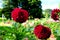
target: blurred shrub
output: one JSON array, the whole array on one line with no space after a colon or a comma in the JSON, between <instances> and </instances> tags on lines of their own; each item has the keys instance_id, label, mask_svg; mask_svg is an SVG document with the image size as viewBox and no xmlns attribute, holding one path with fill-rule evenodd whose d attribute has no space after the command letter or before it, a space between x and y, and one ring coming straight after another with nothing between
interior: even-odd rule
<instances>
[{"instance_id":1,"label":"blurred shrub","mask_svg":"<svg viewBox=\"0 0 60 40\"><path fill-rule=\"evenodd\" d=\"M52 9L45 9L44 11L43 9L43 14L45 18L49 18L51 15L51 13Z\"/></svg>"},{"instance_id":2,"label":"blurred shrub","mask_svg":"<svg viewBox=\"0 0 60 40\"><path fill-rule=\"evenodd\" d=\"M5 18L1 18L0 16L0 22L8 20Z\"/></svg>"}]
</instances>

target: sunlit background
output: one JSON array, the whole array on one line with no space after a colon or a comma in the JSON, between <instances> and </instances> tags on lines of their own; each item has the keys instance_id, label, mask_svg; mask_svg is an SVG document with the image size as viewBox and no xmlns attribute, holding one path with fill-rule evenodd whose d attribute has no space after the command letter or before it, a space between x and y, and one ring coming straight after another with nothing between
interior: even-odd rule
<instances>
[{"instance_id":1,"label":"sunlit background","mask_svg":"<svg viewBox=\"0 0 60 40\"><path fill-rule=\"evenodd\" d=\"M0 8L4 8L2 6L3 1L2 3L2 0L0 0Z\"/></svg>"},{"instance_id":2,"label":"sunlit background","mask_svg":"<svg viewBox=\"0 0 60 40\"><path fill-rule=\"evenodd\" d=\"M60 0L41 0L42 2L42 9L52 9L59 8Z\"/></svg>"}]
</instances>

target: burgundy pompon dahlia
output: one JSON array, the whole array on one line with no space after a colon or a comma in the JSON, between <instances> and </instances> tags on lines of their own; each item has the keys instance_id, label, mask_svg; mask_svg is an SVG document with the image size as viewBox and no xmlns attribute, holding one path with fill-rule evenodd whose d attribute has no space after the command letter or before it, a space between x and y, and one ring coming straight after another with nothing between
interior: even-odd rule
<instances>
[{"instance_id":1,"label":"burgundy pompon dahlia","mask_svg":"<svg viewBox=\"0 0 60 40\"><path fill-rule=\"evenodd\" d=\"M53 9L51 13L51 18L55 20L55 21L58 20L59 20L60 9Z\"/></svg>"},{"instance_id":2,"label":"burgundy pompon dahlia","mask_svg":"<svg viewBox=\"0 0 60 40\"><path fill-rule=\"evenodd\" d=\"M34 34L35 34L37 38L41 39L45 39L49 38L51 34L51 30L49 28L42 25L37 25L34 29Z\"/></svg>"},{"instance_id":3,"label":"burgundy pompon dahlia","mask_svg":"<svg viewBox=\"0 0 60 40\"><path fill-rule=\"evenodd\" d=\"M27 11L23 9L19 8L15 8L11 13L11 16L14 21L21 23L25 22L28 18L28 16L29 16Z\"/></svg>"}]
</instances>

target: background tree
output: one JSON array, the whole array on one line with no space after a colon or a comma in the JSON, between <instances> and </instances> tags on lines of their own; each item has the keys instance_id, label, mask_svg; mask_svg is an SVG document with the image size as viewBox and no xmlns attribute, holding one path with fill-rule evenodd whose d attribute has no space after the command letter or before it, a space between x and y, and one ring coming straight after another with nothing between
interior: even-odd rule
<instances>
[{"instance_id":1,"label":"background tree","mask_svg":"<svg viewBox=\"0 0 60 40\"><path fill-rule=\"evenodd\" d=\"M24 0L20 3L22 4L22 8L28 10L30 14L30 16L32 16L34 18L40 18L44 15L42 15L42 11L41 7L42 9L41 2L40 0L26 0L28 1Z\"/></svg>"}]
</instances>

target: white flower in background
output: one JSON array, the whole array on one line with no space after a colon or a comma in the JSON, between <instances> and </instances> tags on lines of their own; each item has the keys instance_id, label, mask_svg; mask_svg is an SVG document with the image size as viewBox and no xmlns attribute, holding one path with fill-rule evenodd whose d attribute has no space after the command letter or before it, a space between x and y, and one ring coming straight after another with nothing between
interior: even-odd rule
<instances>
[{"instance_id":1,"label":"white flower in background","mask_svg":"<svg viewBox=\"0 0 60 40\"><path fill-rule=\"evenodd\" d=\"M27 23L25 22L21 24L24 25L22 26L26 27Z\"/></svg>"},{"instance_id":2,"label":"white flower in background","mask_svg":"<svg viewBox=\"0 0 60 40\"><path fill-rule=\"evenodd\" d=\"M1 22L0 25L1 26L5 26L12 27L12 24L9 24Z\"/></svg>"},{"instance_id":3,"label":"white flower in background","mask_svg":"<svg viewBox=\"0 0 60 40\"><path fill-rule=\"evenodd\" d=\"M56 40L56 38L50 38L50 40Z\"/></svg>"},{"instance_id":4,"label":"white flower in background","mask_svg":"<svg viewBox=\"0 0 60 40\"><path fill-rule=\"evenodd\" d=\"M56 40L56 39L53 34L51 34L50 39L51 40Z\"/></svg>"},{"instance_id":5,"label":"white flower in background","mask_svg":"<svg viewBox=\"0 0 60 40\"><path fill-rule=\"evenodd\" d=\"M28 38L24 38L23 40L28 40Z\"/></svg>"},{"instance_id":6,"label":"white flower in background","mask_svg":"<svg viewBox=\"0 0 60 40\"><path fill-rule=\"evenodd\" d=\"M30 22L29 23L30 26L34 26L34 21Z\"/></svg>"},{"instance_id":7,"label":"white flower in background","mask_svg":"<svg viewBox=\"0 0 60 40\"><path fill-rule=\"evenodd\" d=\"M40 18L35 18L34 21L38 21L39 19Z\"/></svg>"},{"instance_id":8,"label":"white flower in background","mask_svg":"<svg viewBox=\"0 0 60 40\"><path fill-rule=\"evenodd\" d=\"M30 22L28 21L27 19L26 23Z\"/></svg>"},{"instance_id":9,"label":"white flower in background","mask_svg":"<svg viewBox=\"0 0 60 40\"><path fill-rule=\"evenodd\" d=\"M47 23L54 22L60 22L58 20L56 21L51 18L50 18L46 21Z\"/></svg>"},{"instance_id":10,"label":"white flower in background","mask_svg":"<svg viewBox=\"0 0 60 40\"><path fill-rule=\"evenodd\" d=\"M36 23L41 20L39 18L35 18L34 21L34 23Z\"/></svg>"}]
</instances>

